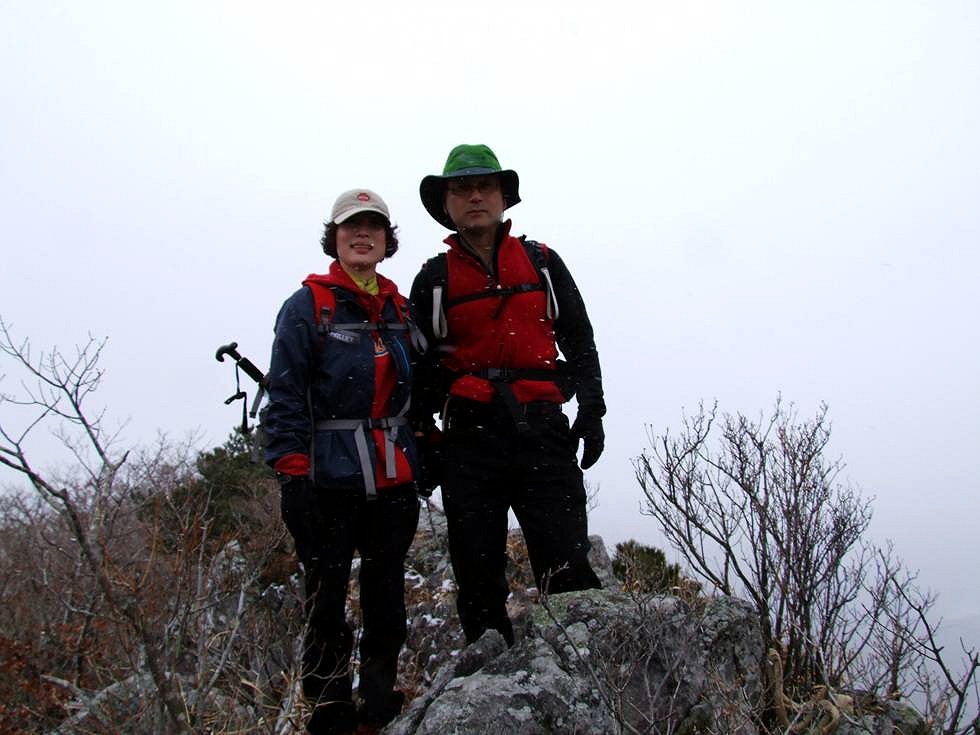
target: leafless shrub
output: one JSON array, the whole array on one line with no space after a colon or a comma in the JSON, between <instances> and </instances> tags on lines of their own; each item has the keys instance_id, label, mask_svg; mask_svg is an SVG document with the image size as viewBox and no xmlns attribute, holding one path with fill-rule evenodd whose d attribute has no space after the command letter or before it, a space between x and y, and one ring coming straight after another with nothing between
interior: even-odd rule
<instances>
[{"instance_id":1,"label":"leafless shrub","mask_svg":"<svg viewBox=\"0 0 980 735\"><path fill-rule=\"evenodd\" d=\"M7 731L35 731L61 724L59 732L291 732L303 616L294 576L296 570L279 517L274 485L257 478L250 496L233 498L247 513L225 513L226 503L214 495L218 486L199 473L192 443L175 444L164 439L148 451L117 451L117 436L103 430L103 413L89 414L87 402L102 381L98 361L105 343L90 340L70 357L57 350L34 357L27 341L16 343L0 319L0 355L25 376L18 394L3 393L0 403L18 408L24 423L15 427L9 410L0 423L0 463L26 479L31 493L9 492L0 504L0 687L36 694L41 705L0 708L0 725ZM33 464L27 440L44 427L53 431L74 461L58 474ZM16 660L30 661L32 667L16 666Z\"/></svg>"},{"instance_id":2,"label":"leafless shrub","mask_svg":"<svg viewBox=\"0 0 980 735\"><path fill-rule=\"evenodd\" d=\"M934 599L920 592L914 580L888 548L880 551L862 540L871 518L871 502L837 480L844 464L826 457L830 434L826 405L810 421L798 421L794 409L777 400L771 416L753 421L741 415L717 417L716 406L685 418L679 436L651 437L652 449L635 460L636 475L646 499L644 511L656 519L671 545L679 551L690 570L715 590L752 601L769 646L778 660L780 699L831 702L841 688L868 690L885 700L918 693L931 698L929 706L939 731L950 734L971 732L977 721L965 722L967 700L976 701L977 652L965 650L965 673L960 677L949 672L934 638L935 629L927 615ZM783 726L790 724L779 700L771 702L770 721Z\"/></svg>"}]
</instances>

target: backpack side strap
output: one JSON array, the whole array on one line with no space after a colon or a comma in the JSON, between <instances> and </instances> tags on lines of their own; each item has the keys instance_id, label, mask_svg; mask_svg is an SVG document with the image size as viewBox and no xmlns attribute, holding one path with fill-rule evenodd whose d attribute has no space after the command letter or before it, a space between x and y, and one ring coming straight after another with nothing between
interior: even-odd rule
<instances>
[{"instance_id":1,"label":"backpack side strap","mask_svg":"<svg viewBox=\"0 0 980 735\"><path fill-rule=\"evenodd\" d=\"M528 239L523 234L520 239L528 255L542 279L546 293L546 317L553 321L559 318L559 309L555 292L548 267L547 246L536 241Z\"/></svg>"},{"instance_id":2,"label":"backpack side strap","mask_svg":"<svg viewBox=\"0 0 980 735\"><path fill-rule=\"evenodd\" d=\"M444 302L446 288L448 281L448 269L447 254L443 252L429 259L425 265L432 287L432 310L431 314L432 330L435 339L444 339L448 334L448 324L445 313Z\"/></svg>"}]
</instances>

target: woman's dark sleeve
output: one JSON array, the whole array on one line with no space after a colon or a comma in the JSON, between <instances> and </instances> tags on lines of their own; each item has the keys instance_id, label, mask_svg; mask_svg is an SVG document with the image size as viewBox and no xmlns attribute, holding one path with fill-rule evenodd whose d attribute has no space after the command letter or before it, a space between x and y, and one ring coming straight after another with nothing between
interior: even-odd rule
<instances>
[{"instance_id":1,"label":"woman's dark sleeve","mask_svg":"<svg viewBox=\"0 0 980 735\"><path fill-rule=\"evenodd\" d=\"M311 437L311 421L308 404L308 392L315 342L318 338L313 323L313 300L310 290L304 287L292 295L283 305L277 317L268 377L268 406L264 424L268 439L264 458L270 466L288 455L308 455Z\"/></svg>"}]
</instances>

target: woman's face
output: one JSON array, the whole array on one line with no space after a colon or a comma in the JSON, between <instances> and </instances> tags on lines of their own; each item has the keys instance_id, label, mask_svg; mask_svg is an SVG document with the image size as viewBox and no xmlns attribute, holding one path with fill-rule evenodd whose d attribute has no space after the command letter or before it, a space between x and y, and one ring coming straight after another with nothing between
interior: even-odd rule
<instances>
[{"instance_id":1,"label":"woman's face","mask_svg":"<svg viewBox=\"0 0 980 735\"><path fill-rule=\"evenodd\" d=\"M336 234L338 259L347 270L373 271L378 263L384 258L386 249L386 230L387 222L382 215L371 212L362 212L351 217L338 225Z\"/></svg>"}]
</instances>

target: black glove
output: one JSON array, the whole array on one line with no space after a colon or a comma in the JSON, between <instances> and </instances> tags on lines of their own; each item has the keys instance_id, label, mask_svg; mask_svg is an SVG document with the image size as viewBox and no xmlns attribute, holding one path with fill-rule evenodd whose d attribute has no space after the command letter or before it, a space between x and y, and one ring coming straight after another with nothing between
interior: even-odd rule
<instances>
[{"instance_id":1,"label":"black glove","mask_svg":"<svg viewBox=\"0 0 980 735\"><path fill-rule=\"evenodd\" d=\"M442 432L435 426L416 435L416 441L419 457L419 475L417 479L418 493L425 497L430 497L435 489L443 483L445 476L445 460L442 450Z\"/></svg>"},{"instance_id":2,"label":"black glove","mask_svg":"<svg viewBox=\"0 0 980 735\"><path fill-rule=\"evenodd\" d=\"M577 440L582 438L584 446L582 458L580 465L583 470L591 467L597 462L604 448L604 432L601 415L584 407L580 407L576 418L571 428L571 435L576 441L576 452L577 450Z\"/></svg>"},{"instance_id":3,"label":"black glove","mask_svg":"<svg viewBox=\"0 0 980 735\"><path fill-rule=\"evenodd\" d=\"M325 531L325 525L315 495L315 490L309 478L305 476L280 475L281 500L280 504L283 520L293 538L298 556L305 566L314 565L319 559L320 542Z\"/></svg>"}]
</instances>

